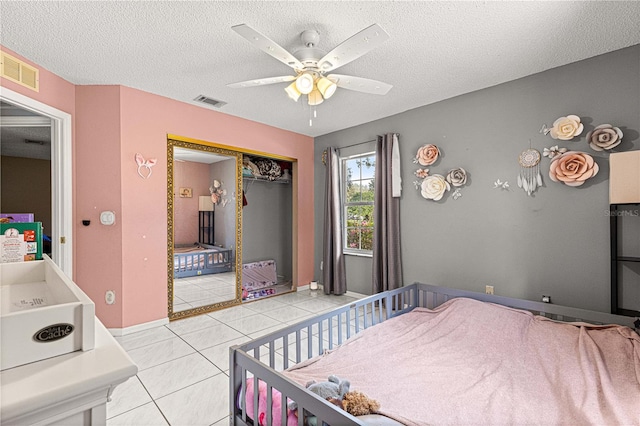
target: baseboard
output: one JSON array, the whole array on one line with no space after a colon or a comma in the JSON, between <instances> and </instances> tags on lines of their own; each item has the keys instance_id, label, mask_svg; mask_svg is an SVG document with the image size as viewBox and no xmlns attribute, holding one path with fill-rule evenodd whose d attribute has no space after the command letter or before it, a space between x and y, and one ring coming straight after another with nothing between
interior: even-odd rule
<instances>
[{"instance_id":1,"label":"baseboard","mask_svg":"<svg viewBox=\"0 0 640 426\"><path fill-rule=\"evenodd\" d=\"M367 297L370 295L361 294L356 292L348 291L344 295L356 298L362 298ZM297 291L310 291L310 287L308 283L307 285L297 287ZM323 285L319 283L317 292L323 292Z\"/></svg>"},{"instance_id":2,"label":"baseboard","mask_svg":"<svg viewBox=\"0 0 640 426\"><path fill-rule=\"evenodd\" d=\"M119 337L145 330L162 326L169 324L169 318L163 318L163 319L135 325L123 328L109 328L107 329L113 337L114 336Z\"/></svg>"},{"instance_id":3,"label":"baseboard","mask_svg":"<svg viewBox=\"0 0 640 426\"><path fill-rule=\"evenodd\" d=\"M356 292L348 291L344 294L347 296L353 297L356 298L363 298L371 296L369 295L361 294Z\"/></svg>"}]
</instances>

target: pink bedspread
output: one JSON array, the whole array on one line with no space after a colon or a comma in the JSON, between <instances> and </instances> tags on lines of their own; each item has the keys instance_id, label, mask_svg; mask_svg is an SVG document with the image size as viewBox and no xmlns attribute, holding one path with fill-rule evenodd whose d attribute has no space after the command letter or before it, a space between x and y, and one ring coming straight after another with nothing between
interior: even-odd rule
<instances>
[{"instance_id":1,"label":"pink bedspread","mask_svg":"<svg viewBox=\"0 0 640 426\"><path fill-rule=\"evenodd\" d=\"M469 299L455 298L433 310L420 308L362 332L338 348L312 360L295 366L284 373L301 385L312 379L322 380L331 374L351 380L351 390L359 390L381 402L380 413L407 425L478 425L482 424L507 425L541 424L548 425L640 425L640 336L628 328L620 326L595 326L579 323L560 323L523 311Z\"/></svg>"}]
</instances>

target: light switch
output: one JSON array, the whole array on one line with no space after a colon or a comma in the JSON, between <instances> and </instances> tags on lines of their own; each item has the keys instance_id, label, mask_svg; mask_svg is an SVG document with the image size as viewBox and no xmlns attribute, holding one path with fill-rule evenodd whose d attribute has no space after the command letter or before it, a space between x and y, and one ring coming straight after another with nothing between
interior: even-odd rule
<instances>
[{"instance_id":1,"label":"light switch","mask_svg":"<svg viewBox=\"0 0 640 426\"><path fill-rule=\"evenodd\" d=\"M102 211L100 215L100 220L101 224L106 225L113 225L115 222L115 213L112 211Z\"/></svg>"}]
</instances>

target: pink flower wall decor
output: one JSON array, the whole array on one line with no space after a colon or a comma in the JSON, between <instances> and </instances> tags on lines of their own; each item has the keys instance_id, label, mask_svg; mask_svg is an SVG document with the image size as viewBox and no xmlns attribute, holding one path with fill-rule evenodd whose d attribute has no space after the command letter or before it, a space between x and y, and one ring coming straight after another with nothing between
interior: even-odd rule
<instances>
[{"instance_id":1,"label":"pink flower wall decor","mask_svg":"<svg viewBox=\"0 0 640 426\"><path fill-rule=\"evenodd\" d=\"M575 187L583 185L585 181L595 176L599 170L599 166L589 154L574 151L570 151L557 156L551 162L549 174L550 178L555 182L559 182L569 186Z\"/></svg>"},{"instance_id":2,"label":"pink flower wall decor","mask_svg":"<svg viewBox=\"0 0 640 426\"><path fill-rule=\"evenodd\" d=\"M414 163L418 163L423 166L431 165L436 162L440 154L439 148L435 145L431 144L426 144L418 149Z\"/></svg>"}]
</instances>

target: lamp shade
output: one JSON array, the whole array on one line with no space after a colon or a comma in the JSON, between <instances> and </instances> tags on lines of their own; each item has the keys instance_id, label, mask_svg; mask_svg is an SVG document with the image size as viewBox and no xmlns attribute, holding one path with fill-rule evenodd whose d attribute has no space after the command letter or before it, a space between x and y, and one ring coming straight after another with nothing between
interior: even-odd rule
<instances>
[{"instance_id":1,"label":"lamp shade","mask_svg":"<svg viewBox=\"0 0 640 426\"><path fill-rule=\"evenodd\" d=\"M610 198L610 204L636 203L640 203L640 151L627 151L629 152L611 153L609 158L610 166L609 192Z\"/></svg>"},{"instance_id":2,"label":"lamp shade","mask_svg":"<svg viewBox=\"0 0 640 426\"><path fill-rule=\"evenodd\" d=\"M318 89L322 95L324 99L329 99L335 92L337 88L337 85L326 77L322 77L317 80L316 85Z\"/></svg>"},{"instance_id":3,"label":"lamp shade","mask_svg":"<svg viewBox=\"0 0 640 426\"><path fill-rule=\"evenodd\" d=\"M296 82L296 87L300 93L305 94L309 94L313 90L314 86L314 79L312 75L308 73L303 73L296 79L295 84Z\"/></svg>"},{"instance_id":4,"label":"lamp shade","mask_svg":"<svg viewBox=\"0 0 640 426\"><path fill-rule=\"evenodd\" d=\"M284 89L285 91L291 99L297 102L300 96L301 96L301 92L297 89L295 80L293 83L292 83Z\"/></svg>"},{"instance_id":5,"label":"lamp shade","mask_svg":"<svg viewBox=\"0 0 640 426\"><path fill-rule=\"evenodd\" d=\"M211 196L199 196L199 211L214 211L214 205L212 201Z\"/></svg>"},{"instance_id":6,"label":"lamp shade","mask_svg":"<svg viewBox=\"0 0 640 426\"><path fill-rule=\"evenodd\" d=\"M324 100L319 90L315 89L309 93L308 96L308 105L313 106L321 104Z\"/></svg>"}]
</instances>

